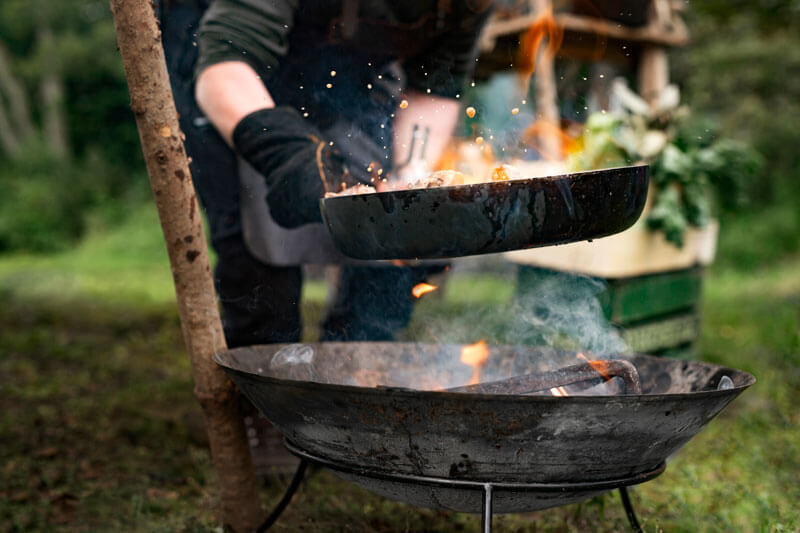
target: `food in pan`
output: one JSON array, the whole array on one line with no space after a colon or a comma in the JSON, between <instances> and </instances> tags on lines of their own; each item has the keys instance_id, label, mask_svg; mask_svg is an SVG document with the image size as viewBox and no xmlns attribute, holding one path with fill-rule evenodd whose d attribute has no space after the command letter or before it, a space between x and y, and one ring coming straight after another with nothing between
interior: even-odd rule
<instances>
[{"instance_id":1,"label":"food in pan","mask_svg":"<svg viewBox=\"0 0 800 533\"><path fill-rule=\"evenodd\" d=\"M518 169L510 165L501 164L491 170L488 176L483 178L453 170L441 170L433 172L427 177L408 184L402 184L398 186L387 185L387 190L416 189L424 189L438 187L478 184L482 183L520 179L524 177ZM327 193L326 197L342 196L373 193L377 192L376 188L368 185L359 184L335 193Z\"/></svg>"},{"instance_id":2,"label":"food in pan","mask_svg":"<svg viewBox=\"0 0 800 533\"><path fill-rule=\"evenodd\" d=\"M362 194L375 193L376 191L375 187L369 185L363 184L358 184L353 186L346 188L339 192L329 192L325 194L325 197L344 196Z\"/></svg>"}]
</instances>

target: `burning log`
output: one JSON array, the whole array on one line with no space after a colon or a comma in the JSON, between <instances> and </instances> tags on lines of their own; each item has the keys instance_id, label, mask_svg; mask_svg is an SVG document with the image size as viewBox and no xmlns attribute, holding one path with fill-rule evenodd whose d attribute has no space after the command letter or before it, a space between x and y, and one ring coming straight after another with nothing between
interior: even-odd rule
<instances>
[{"instance_id":1,"label":"burning log","mask_svg":"<svg viewBox=\"0 0 800 533\"><path fill-rule=\"evenodd\" d=\"M625 393L630 394L641 394L641 386L638 372L633 364L625 360L596 360L547 372L518 376L496 381L462 386L446 389L447 392L456 392L486 394L526 394L553 389L576 383L584 382L600 378L608 381L614 377L621 377L625 384Z\"/></svg>"}]
</instances>

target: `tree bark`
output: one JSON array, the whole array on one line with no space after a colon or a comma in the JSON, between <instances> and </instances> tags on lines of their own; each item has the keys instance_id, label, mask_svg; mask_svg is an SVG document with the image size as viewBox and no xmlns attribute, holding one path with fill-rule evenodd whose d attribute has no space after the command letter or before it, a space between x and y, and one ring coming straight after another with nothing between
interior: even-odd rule
<instances>
[{"instance_id":1,"label":"tree bark","mask_svg":"<svg viewBox=\"0 0 800 533\"><path fill-rule=\"evenodd\" d=\"M151 2L147 0L110 0L117 36L141 143L170 258L184 338L191 363L196 395L203 409L213 461L219 478L223 520L238 532L251 531L259 525L262 515L256 479L239 409L236 390L210 356L226 348L211 273L199 208L192 184L166 68L163 49Z\"/></svg>"}]
</instances>

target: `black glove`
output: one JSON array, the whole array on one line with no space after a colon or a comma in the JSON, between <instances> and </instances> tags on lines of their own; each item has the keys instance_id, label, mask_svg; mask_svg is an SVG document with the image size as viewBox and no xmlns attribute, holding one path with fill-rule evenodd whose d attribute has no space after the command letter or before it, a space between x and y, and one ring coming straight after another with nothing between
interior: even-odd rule
<instances>
[{"instance_id":1,"label":"black glove","mask_svg":"<svg viewBox=\"0 0 800 533\"><path fill-rule=\"evenodd\" d=\"M327 192L336 191L360 183L369 183L377 169L348 168L345 159L319 132L312 124L302 118L294 107L280 106L275 108L256 111L243 118L233 131L233 143L238 152L260 173L265 177L269 190L266 200L273 218L282 226L292 228L313 222L321 222L319 200Z\"/></svg>"}]
</instances>

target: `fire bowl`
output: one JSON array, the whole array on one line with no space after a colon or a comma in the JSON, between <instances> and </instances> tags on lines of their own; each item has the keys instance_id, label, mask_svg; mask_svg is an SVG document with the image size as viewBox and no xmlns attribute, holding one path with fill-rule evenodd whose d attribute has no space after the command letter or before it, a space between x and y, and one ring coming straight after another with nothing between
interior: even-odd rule
<instances>
[{"instance_id":1,"label":"fire bowl","mask_svg":"<svg viewBox=\"0 0 800 533\"><path fill-rule=\"evenodd\" d=\"M486 183L330 197L320 200L324 223L338 249L355 259L429 259L493 253L599 238L625 230L638 219L644 207L648 188L648 167L643 165L551 176Z\"/></svg>"},{"instance_id":2,"label":"fire bowl","mask_svg":"<svg viewBox=\"0 0 800 533\"><path fill-rule=\"evenodd\" d=\"M640 355L624 357L638 369L642 394L565 396L461 393L438 390L468 384L474 369L458 361L462 346L403 343L312 343L312 364L272 367L272 356L287 345L268 345L239 348L214 355L242 391L299 451L338 467L333 470L375 492L423 506L479 512L480 496L459 497L440 480L534 486L525 498L515 495L498 504L495 512L514 512L539 509L580 500L617 486L644 481L739 394L756 380L746 372L706 363ZM502 346L492 347L480 381L494 381L520 375L541 373L575 364L578 354L541 347ZM418 478L438 480L420 492Z\"/></svg>"}]
</instances>

